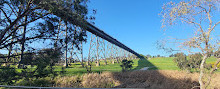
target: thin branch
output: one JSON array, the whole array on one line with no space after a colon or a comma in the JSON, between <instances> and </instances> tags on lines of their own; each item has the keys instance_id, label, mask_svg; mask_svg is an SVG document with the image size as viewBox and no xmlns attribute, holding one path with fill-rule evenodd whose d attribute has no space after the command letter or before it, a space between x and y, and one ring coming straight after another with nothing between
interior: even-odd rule
<instances>
[{"instance_id":1,"label":"thin branch","mask_svg":"<svg viewBox=\"0 0 220 89\"><path fill-rule=\"evenodd\" d=\"M28 7L24 12L20 15L7 27L6 28L1 34L0 37L0 42L4 36L5 36L6 32L10 29L23 17L28 13L29 9Z\"/></svg>"},{"instance_id":2,"label":"thin branch","mask_svg":"<svg viewBox=\"0 0 220 89\"><path fill-rule=\"evenodd\" d=\"M11 24L12 22L9 17L8 17L6 12L1 8L0 9L3 13L9 23Z\"/></svg>"},{"instance_id":3,"label":"thin branch","mask_svg":"<svg viewBox=\"0 0 220 89\"><path fill-rule=\"evenodd\" d=\"M6 47L12 44L18 43L19 42L23 40L24 39L19 39L19 40L6 44L1 47L0 48L1 49ZM39 35L34 37L28 38L26 38L25 41L28 40L29 40L42 37L42 35Z\"/></svg>"},{"instance_id":4,"label":"thin branch","mask_svg":"<svg viewBox=\"0 0 220 89\"><path fill-rule=\"evenodd\" d=\"M206 14L207 12L206 8L205 8L201 6L197 6L199 7L205 11Z\"/></svg>"},{"instance_id":5,"label":"thin branch","mask_svg":"<svg viewBox=\"0 0 220 89\"><path fill-rule=\"evenodd\" d=\"M210 29L208 33L212 33L210 32L213 31L216 26L220 23L220 21L218 22Z\"/></svg>"},{"instance_id":6,"label":"thin branch","mask_svg":"<svg viewBox=\"0 0 220 89\"><path fill-rule=\"evenodd\" d=\"M0 56L0 58L2 58L13 57L20 56L22 54L14 54L16 55L4 56ZM22 55L27 55L32 54L33 53L26 53ZM4 63L5 62L0 62L0 63ZM6 63L8 63L7 61Z\"/></svg>"},{"instance_id":7,"label":"thin branch","mask_svg":"<svg viewBox=\"0 0 220 89\"><path fill-rule=\"evenodd\" d=\"M17 11L15 6L17 5L14 5L11 3L14 10L18 13L20 12L18 11ZM12 2L11 0L9 1Z\"/></svg>"},{"instance_id":8,"label":"thin branch","mask_svg":"<svg viewBox=\"0 0 220 89\"><path fill-rule=\"evenodd\" d=\"M209 30L211 30L212 22L210 14L211 10L211 5L209 5L209 11L207 13L209 21Z\"/></svg>"},{"instance_id":9,"label":"thin branch","mask_svg":"<svg viewBox=\"0 0 220 89\"><path fill-rule=\"evenodd\" d=\"M13 32L17 31L18 28L22 26L24 26L33 22L39 19L44 17L45 16L49 14L50 13L46 13L46 14L42 16L35 19L33 19L27 22L28 23L24 23L22 24L17 26L13 31ZM3 43L6 39L12 35L13 34L9 34L8 36L1 40L0 39L0 43Z\"/></svg>"},{"instance_id":10,"label":"thin branch","mask_svg":"<svg viewBox=\"0 0 220 89\"><path fill-rule=\"evenodd\" d=\"M18 16L17 12L18 14L17 10L15 13L13 6L12 8L13 4L12 6L8 3L7 4L12 11L16 16Z\"/></svg>"}]
</instances>

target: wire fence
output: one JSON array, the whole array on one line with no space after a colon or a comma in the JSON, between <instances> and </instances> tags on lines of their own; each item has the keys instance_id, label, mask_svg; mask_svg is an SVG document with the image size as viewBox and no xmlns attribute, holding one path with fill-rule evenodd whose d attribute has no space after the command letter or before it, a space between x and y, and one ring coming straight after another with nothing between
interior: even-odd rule
<instances>
[{"instance_id":1,"label":"wire fence","mask_svg":"<svg viewBox=\"0 0 220 89\"><path fill-rule=\"evenodd\" d=\"M54 87L39 87L25 86L12 86L4 85L0 85L0 89L2 87L9 88L16 89L20 88L18 89L70 89L72 88L68 88Z\"/></svg>"},{"instance_id":2,"label":"wire fence","mask_svg":"<svg viewBox=\"0 0 220 89\"><path fill-rule=\"evenodd\" d=\"M0 89L1 89L1 87L5 88L16 89L79 89L77 88L70 88L56 87L38 87L24 86L12 86L4 85L0 85ZM121 88L104 88L107 89L123 89ZM91 89L102 89L100 88L88 88ZM89 89L87 88L78 88L81 89Z\"/></svg>"}]
</instances>

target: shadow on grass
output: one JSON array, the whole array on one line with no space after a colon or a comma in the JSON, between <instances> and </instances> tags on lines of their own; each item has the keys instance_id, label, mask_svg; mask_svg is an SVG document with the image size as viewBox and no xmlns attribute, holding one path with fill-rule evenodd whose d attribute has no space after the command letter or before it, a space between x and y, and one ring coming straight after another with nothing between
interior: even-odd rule
<instances>
[{"instance_id":1,"label":"shadow on grass","mask_svg":"<svg viewBox=\"0 0 220 89\"><path fill-rule=\"evenodd\" d=\"M200 84L196 81L191 79L189 75L188 78L184 78L183 76L185 76L185 73L180 72L180 73L177 71L166 71L156 70L159 69L155 66L145 58L141 58L143 59L139 59L138 64L137 68L136 66L132 71L126 72L119 72L113 73L113 79L118 81L121 83L114 88L137 88L156 89L190 89L195 86L197 86ZM149 67L149 69L147 70L141 70L139 69L143 68L145 67ZM195 89L200 89L198 88L192 88ZM173 76L174 74L174 78ZM176 73L177 72L179 73Z\"/></svg>"},{"instance_id":2,"label":"shadow on grass","mask_svg":"<svg viewBox=\"0 0 220 89\"><path fill-rule=\"evenodd\" d=\"M159 69L155 66L145 58L144 57L140 59L139 58L138 64L139 65L132 70L140 70L142 68L146 67L150 67L150 70L152 68L156 70L157 69Z\"/></svg>"},{"instance_id":3,"label":"shadow on grass","mask_svg":"<svg viewBox=\"0 0 220 89\"><path fill-rule=\"evenodd\" d=\"M141 71L123 72L113 73L113 79L119 81L120 83L120 84L115 86L115 88L138 88L155 89L200 89L198 88L193 88L191 87L198 86L199 84L195 79L191 79L191 75L186 73L182 73L177 71L167 71L149 70L144 70L146 71Z\"/></svg>"}]
</instances>

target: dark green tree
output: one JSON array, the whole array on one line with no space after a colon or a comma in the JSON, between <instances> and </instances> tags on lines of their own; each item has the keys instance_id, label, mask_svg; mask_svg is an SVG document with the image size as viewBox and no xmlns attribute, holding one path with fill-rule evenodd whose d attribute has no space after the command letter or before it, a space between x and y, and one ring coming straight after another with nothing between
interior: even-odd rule
<instances>
[{"instance_id":1,"label":"dark green tree","mask_svg":"<svg viewBox=\"0 0 220 89\"><path fill-rule=\"evenodd\" d=\"M119 65L122 67L122 72L126 72L126 71L131 70L132 66L133 68L132 64L133 66L133 61L132 60L128 60L124 59L124 61L123 59L121 63L123 64Z\"/></svg>"},{"instance_id":2,"label":"dark green tree","mask_svg":"<svg viewBox=\"0 0 220 89\"><path fill-rule=\"evenodd\" d=\"M73 27L77 25L82 24L83 23L73 23L73 22L80 21L86 21L88 17L87 16L88 12L86 4L87 0L32 0L1 0L0 5L0 10L2 13L1 19L0 26L3 29L0 29L1 34L0 35L0 49L9 49L8 58L10 60L12 49L14 49L21 44L21 48L18 50L21 50L21 54L19 54L21 59L20 64L24 58L23 53L24 55L24 51L31 50L35 49L30 47L27 46L34 41L38 40L43 41L47 39L51 40L51 42L55 42L65 43L70 42L74 45L78 46L77 42L81 41L85 41L86 37L86 31L84 30L80 32L78 31L73 31L77 29L72 29ZM56 40L56 35L60 33L61 32L59 28L60 23L67 23L69 24L64 24L69 28L67 29L68 35L67 33L68 37L61 37L57 39ZM57 47L63 47L63 44L59 45L56 43ZM71 18L71 22L67 20ZM66 15L61 15L61 14L65 14ZM53 44L55 43L50 43Z\"/></svg>"}]
</instances>

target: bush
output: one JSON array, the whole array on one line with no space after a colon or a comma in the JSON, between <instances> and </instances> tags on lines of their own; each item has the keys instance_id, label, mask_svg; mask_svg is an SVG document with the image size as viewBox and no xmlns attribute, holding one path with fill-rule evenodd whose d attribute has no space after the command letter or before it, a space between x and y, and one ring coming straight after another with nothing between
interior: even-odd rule
<instances>
[{"instance_id":1,"label":"bush","mask_svg":"<svg viewBox=\"0 0 220 89\"><path fill-rule=\"evenodd\" d=\"M199 53L193 54L188 56L188 60L187 57L185 54L181 53L178 53L174 55L177 57L172 60L176 63L177 63L177 66L182 70L186 70L190 71L192 69L198 70L200 67L200 66L202 59L202 55ZM213 67L212 66L211 64L205 64L205 68L209 70Z\"/></svg>"},{"instance_id":2,"label":"bush","mask_svg":"<svg viewBox=\"0 0 220 89\"><path fill-rule=\"evenodd\" d=\"M56 78L54 77L58 75L58 74L54 69L53 67L58 61L62 55L62 53L60 50L48 49L42 49L44 50L40 50L37 54L33 54L29 53L29 55L25 55L24 57L24 61L23 59L22 64L26 66L27 65L31 65L31 67L37 67L35 68L26 68L21 69L21 72L16 72L15 68L10 67L6 67L0 70L0 84L5 84L9 85L13 84L20 79L24 79L20 81L23 81L24 83L23 85L27 84L28 85L32 85L36 84L40 86L46 86L47 82L50 82L50 80L46 81L48 80L42 80L46 77Z\"/></svg>"},{"instance_id":3,"label":"bush","mask_svg":"<svg viewBox=\"0 0 220 89\"><path fill-rule=\"evenodd\" d=\"M50 77L45 77L47 78L32 79L31 81L27 81L26 79L22 79L16 82L16 85L25 86L30 86L43 87L49 87L53 86L55 82L53 80L52 81Z\"/></svg>"},{"instance_id":4,"label":"bush","mask_svg":"<svg viewBox=\"0 0 220 89\"><path fill-rule=\"evenodd\" d=\"M14 69L16 68L2 67L2 69L0 71L0 85L5 85L3 84L9 85L14 84L17 79L19 79L18 75L17 77L18 74L16 70Z\"/></svg>"},{"instance_id":5,"label":"bush","mask_svg":"<svg viewBox=\"0 0 220 89\"><path fill-rule=\"evenodd\" d=\"M177 63L177 66L181 69L183 70L188 68L189 64L188 66L188 61L185 54L183 53L178 53L174 55L177 57L172 60L176 63Z\"/></svg>"},{"instance_id":6,"label":"bush","mask_svg":"<svg viewBox=\"0 0 220 89\"><path fill-rule=\"evenodd\" d=\"M21 73L22 73L21 75L27 80L29 80L31 78L41 78L50 76L54 78L54 77L58 75L56 71L55 73L53 66L55 66L55 62L56 64L61 58L62 54L61 50L49 49L44 49L40 50L37 54L33 54L24 56L25 60L23 62L24 64L28 64L34 66L36 66L35 70L25 69L23 69Z\"/></svg>"},{"instance_id":7,"label":"bush","mask_svg":"<svg viewBox=\"0 0 220 89\"><path fill-rule=\"evenodd\" d=\"M128 60L124 59L123 61L122 59L122 64L120 65L122 68L123 73L124 72L130 70L131 70L132 66L134 62L132 60Z\"/></svg>"},{"instance_id":8,"label":"bush","mask_svg":"<svg viewBox=\"0 0 220 89\"><path fill-rule=\"evenodd\" d=\"M196 54L190 55L189 57L188 64L191 70L192 69L197 69L195 70L199 69L202 59L202 55L198 53ZM208 68L208 65L207 66Z\"/></svg>"}]
</instances>

